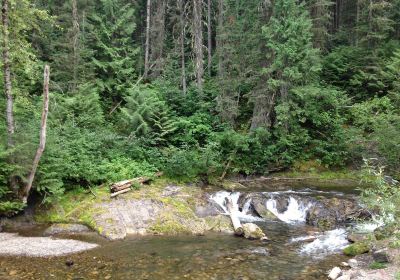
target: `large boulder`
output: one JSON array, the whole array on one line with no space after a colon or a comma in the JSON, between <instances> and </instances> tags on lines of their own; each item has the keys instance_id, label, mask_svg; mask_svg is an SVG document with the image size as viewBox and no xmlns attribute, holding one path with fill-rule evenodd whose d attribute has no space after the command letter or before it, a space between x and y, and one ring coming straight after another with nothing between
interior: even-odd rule
<instances>
[{"instance_id":1,"label":"large boulder","mask_svg":"<svg viewBox=\"0 0 400 280\"><path fill-rule=\"evenodd\" d=\"M366 219L370 217L369 212L362 208L356 200L349 199L329 198L324 198L315 201L309 209L307 214L306 219L307 224L319 227L323 229L331 229L342 223L359 220L362 219Z\"/></svg>"},{"instance_id":2,"label":"large boulder","mask_svg":"<svg viewBox=\"0 0 400 280\"><path fill-rule=\"evenodd\" d=\"M264 239L266 236L261 229L256 224L252 223L247 223L242 225L244 233L244 237L248 239Z\"/></svg>"},{"instance_id":3,"label":"large boulder","mask_svg":"<svg viewBox=\"0 0 400 280\"><path fill-rule=\"evenodd\" d=\"M348 256L355 256L370 252L370 247L369 243L364 241L365 242L362 242L354 243L346 247L343 251L344 254Z\"/></svg>"}]
</instances>

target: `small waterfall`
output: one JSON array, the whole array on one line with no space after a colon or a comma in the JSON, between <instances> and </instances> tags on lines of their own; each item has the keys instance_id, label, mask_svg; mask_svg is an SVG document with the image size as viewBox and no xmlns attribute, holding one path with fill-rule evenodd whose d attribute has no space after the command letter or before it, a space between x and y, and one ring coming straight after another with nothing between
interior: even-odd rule
<instances>
[{"instance_id":1,"label":"small waterfall","mask_svg":"<svg viewBox=\"0 0 400 280\"><path fill-rule=\"evenodd\" d=\"M298 200L291 196L289 198L288 206L286 211L280 214L277 208L277 202L275 198L272 198L267 201L266 205L268 210L274 214L277 218L284 222L292 224L295 223L304 223L306 220L307 213L308 209L313 205L311 203L305 204L302 202L296 201Z\"/></svg>"},{"instance_id":2,"label":"small waterfall","mask_svg":"<svg viewBox=\"0 0 400 280\"><path fill-rule=\"evenodd\" d=\"M232 200L233 206L235 211L237 211L238 216L241 221L249 222L258 221L263 221L263 219L259 217L256 217L250 214L249 215L249 211L251 206L251 199L248 199L244 204L242 210L239 209L239 203L238 205L239 198L241 194L240 192L234 192L220 191L210 196L210 199L218 204L223 210L226 215L230 215L226 207L226 198L230 198Z\"/></svg>"}]
</instances>

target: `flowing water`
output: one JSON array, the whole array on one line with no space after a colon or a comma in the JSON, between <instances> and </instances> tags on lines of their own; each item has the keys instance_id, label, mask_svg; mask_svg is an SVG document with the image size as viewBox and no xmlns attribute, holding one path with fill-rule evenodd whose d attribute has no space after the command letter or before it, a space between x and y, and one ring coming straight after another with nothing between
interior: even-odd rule
<instances>
[{"instance_id":1,"label":"flowing water","mask_svg":"<svg viewBox=\"0 0 400 280\"><path fill-rule=\"evenodd\" d=\"M305 225L306 210L310 207L309 202L290 197L287 209L283 212L278 211L276 197L284 193L288 195L292 194L307 196L346 196L342 193L322 192L311 190L269 192L270 198L266 203L267 207L278 219L263 219L251 213L250 200L244 201L243 208L238 204L240 193L218 192L211 195L210 200L216 202L227 215L225 198L230 197L242 222L253 222L259 225L272 241L266 242L250 240L226 234L208 234L204 236L172 236L131 237L123 241L109 242L93 234L71 237L100 244L101 246L93 250L69 256L48 258L0 257L0 279L150 279L243 279L269 279L273 280L308 279L326 279L327 271L346 259L340 252L348 243L346 237L346 228L339 228L325 232L316 232L318 229Z\"/></svg>"}]
</instances>

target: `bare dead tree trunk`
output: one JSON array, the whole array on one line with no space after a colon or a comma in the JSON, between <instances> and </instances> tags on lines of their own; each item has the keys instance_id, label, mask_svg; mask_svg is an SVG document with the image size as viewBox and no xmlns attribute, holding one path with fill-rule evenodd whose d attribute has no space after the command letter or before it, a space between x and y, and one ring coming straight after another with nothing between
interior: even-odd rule
<instances>
[{"instance_id":1,"label":"bare dead tree trunk","mask_svg":"<svg viewBox=\"0 0 400 280\"><path fill-rule=\"evenodd\" d=\"M77 2L76 0L72 0L72 8L73 34L72 38L73 58L73 76L72 91L76 91L77 85L79 57L78 51L79 35L80 30L78 14Z\"/></svg>"},{"instance_id":2,"label":"bare dead tree trunk","mask_svg":"<svg viewBox=\"0 0 400 280\"><path fill-rule=\"evenodd\" d=\"M9 14L8 16L9 8L9 0L2 0L2 24L3 46L3 60L4 90L6 98L6 111L7 133L7 146L9 150L13 150L15 145L14 140L15 126L14 122L13 107L12 82L11 81L11 63L9 51ZM14 193L18 192L18 188L15 176L12 175L9 179L11 188ZM7 161L11 164L14 164L14 160L12 154Z\"/></svg>"},{"instance_id":3,"label":"bare dead tree trunk","mask_svg":"<svg viewBox=\"0 0 400 280\"><path fill-rule=\"evenodd\" d=\"M149 69L149 61L150 43L150 25L151 7L151 0L147 0L147 6L146 11L147 9L146 24L146 30L145 49L145 61L144 77L146 80L148 75Z\"/></svg>"},{"instance_id":4,"label":"bare dead tree trunk","mask_svg":"<svg viewBox=\"0 0 400 280\"><path fill-rule=\"evenodd\" d=\"M193 0L193 28L194 44L195 62L195 66L196 80L198 89L202 92L203 86L204 66L203 43L203 32L202 9L202 0Z\"/></svg>"},{"instance_id":5,"label":"bare dead tree trunk","mask_svg":"<svg viewBox=\"0 0 400 280\"><path fill-rule=\"evenodd\" d=\"M211 76L211 72L212 56L212 28L211 11L212 7L211 4L211 0L208 0L207 6L207 10L208 28L208 64L207 69L208 67L208 72L209 76Z\"/></svg>"},{"instance_id":6,"label":"bare dead tree trunk","mask_svg":"<svg viewBox=\"0 0 400 280\"><path fill-rule=\"evenodd\" d=\"M49 103L49 89L50 71L50 67L46 64L44 71L43 99L43 107L41 119L40 136L38 149L37 150L33 161L32 168L28 177L28 181L23 190L22 195L22 202L26 203L30 193L36 173L39 163L41 157L44 151L46 142L47 124L48 111Z\"/></svg>"},{"instance_id":7,"label":"bare dead tree trunk","mask_svg":"<svg viewBox=\"0 0 400 280\"><path fill-rule=\"evenodd\" d=\"M179 0L180 20L180 33L181 31L180 38L180 42L181 62L181 79L183 94L186 95L187 91L186 71L185 50L185 27L186 23L185 20L185 5L184 0Z\"/></svg>"},{"instance_id":8,"label":"bare dead tree trunk","mask_svg":"<svg viewBox=\"0 0 400 280\"><path fill-rule=\"evenodd\" d=\"M149 59L154 65L154 70L152 66L148 67L152 69L151 74L151 78L156 78L162 73L164 61L163 54L164 54L165 32L165 22L166 4L166 0L153 1L153 5L155 5L155 10L151 17L150 22L150 34Z\"/></svg>"}]
</instances>

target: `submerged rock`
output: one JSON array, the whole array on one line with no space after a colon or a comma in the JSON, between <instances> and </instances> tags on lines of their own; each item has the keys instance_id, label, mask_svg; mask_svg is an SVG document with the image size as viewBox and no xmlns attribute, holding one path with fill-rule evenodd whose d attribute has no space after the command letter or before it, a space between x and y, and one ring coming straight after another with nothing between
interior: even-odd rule
<instances>
[{"instance_id":1,"label":"submerged rock","mask_svg":"<svg viewBox=\"0 0 400 280\"><path fill-rule=\"evenodd\" d=\"M45 236L49 236L59 234L72 234L77 233L90 232L90 230L87 226L79 224L53 224L48 228L44 231L43 235Z\"/></svg>"},{"instance_id":2,"label":"submerged rock","mask_svg":"<svg viewBox=\"0 0 400 280\"><path fill-rule=\"evenodd\" d=\"M263 233L263 232L260 227L253 223L247 223L242 225L244 233L244 237L248 239L261 239L267 236Z\"/></svg>"}]
</instances>

